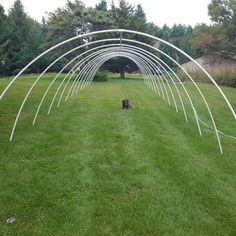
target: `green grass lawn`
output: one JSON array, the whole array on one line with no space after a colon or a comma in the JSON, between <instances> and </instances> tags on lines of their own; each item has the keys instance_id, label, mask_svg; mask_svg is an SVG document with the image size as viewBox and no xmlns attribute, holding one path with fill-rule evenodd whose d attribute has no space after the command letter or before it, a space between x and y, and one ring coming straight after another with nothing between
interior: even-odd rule
<instances>
[{"instance_id":1,"label":"green grass lawn","mask_svg":"<svg viewBox=\"0 0 236 236\"><path fill-rule=\"evenodd\" d=\"M35 127L31 125L33 116L38 104L40 95L42 95L50 81L52 75L48 75L37 87L25 107L19 123L12 143L8 142L9 133L23 96L34 79L30 77L18 80L0 104L0 235L119 235L197 235L236 235L236 141L222 136L224 154L220 156L214 132L203 126L203 137L199 136L192 114L189 118L189 122L185 123L182 111L176 113L174 107L169 105L144 85L143 81L138 79L130 79L123 81L114 78L106 82L94 83L86 89L62 104L58 109L54 108L50 116L45 115L53 93L47 97ZM221 131L236 136L235 123L228 112L222 99L216 95L215 90L211 85L200 85L209 99ZM187 87L191 93L202 119L211 124L200 99L194 91L192 85L188 84ZM130 110L121 110L121 101L124 97L130 99L136 108ZM231 88L223 88L235 108L236 106L236 90ZM7 79L2 79L0 83L0 93L8 83ZM6 224L6 218L12 216L17 220L12 224ZM189 114L191 110L190 105L186 103Z\"/></svg>"}]
</instances>

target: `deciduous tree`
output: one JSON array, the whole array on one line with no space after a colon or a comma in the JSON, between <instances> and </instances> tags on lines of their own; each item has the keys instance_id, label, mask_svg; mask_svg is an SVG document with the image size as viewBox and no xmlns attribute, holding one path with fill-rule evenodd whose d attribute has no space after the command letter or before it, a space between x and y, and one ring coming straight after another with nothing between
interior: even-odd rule
<instances>
[{"instance_id":1,"label":"deciduous tree","mask_svg":"<svg viewBox=\"0 0 236 236\"><path fill-rule=\"evenodd\" d=\"M196 48L200 49L206 54L214 56L219 57L235 60L236 54L236 0L212 0L208 7L208 14L210 15L211 19L214 23L212 26L202 25L195 28L193 34L194 32L193 44Z\"/></svg>"}]
</instances>

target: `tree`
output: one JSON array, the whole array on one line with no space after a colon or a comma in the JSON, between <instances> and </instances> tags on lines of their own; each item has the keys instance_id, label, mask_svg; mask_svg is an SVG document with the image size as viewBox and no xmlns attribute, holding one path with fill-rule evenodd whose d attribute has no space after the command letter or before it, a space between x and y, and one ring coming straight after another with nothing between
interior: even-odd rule
<instances>
[{"instance_id":1,"label":"tree","mask_svg":"<svg viewBox=\"0 0 236 236\"><path fill-rule=\"evenodd\" d=\"M47 47L52 46L62 41L75 36L79 34L87 32L88 28L88 26L85 21L85 5L80 1L76 0L75 2L68 1L65 7L63 8L59 8L54 12L49 13L49 18L47 22L48 28L47 43Z\"/></svg>"},{"instance_id":2,"label":"tree","mask_svg":"<svg viewBox=\"0 0 236 236\"><path fill-rule=\"evenodd\" d=\"M146 25L146 29L147 33L155 36L161 38L163 37L163 33L161 28L160 28L155 24L152 22L147 22Z\"/></svg>"},{"instance_id":3,"label":"tree","mask_svg":"<svg viewBox=\"0 0 236 236\"><path fill-rule=\"evenodd\" d=\"M13 5L10 9L8 16L4 14L4 10L0 5L0 32L1 30L0 39L0 74L7 75L12 75L18 73L20 69L28 63L39 54L43 51L42 46L45 38L41 24L37 22L31 18L25 13L24 8L20 0L16 0ZM39 60L26 71L31 72L38 72L42 66L42 60Z\"/></svg>"},{"instance_id":4,"label":"tree","mask_svg":"<svg viewBox=\"0 0 236 236\"><path fill-rule=\"evenodd\" d=\"M46 21L44 17L42 17L42 21L41 25L42 29L42 35L43 39L46 39L48 32L48 26Z\"/></svg>"},{"instance_id":5,"label":"tree","mask_svg":"<svg viewBox=\"0 0 236 236\"><path fill-rule=\"evenodd\" d=\"M33 59L42 52L42 50L41 46L44 42L45 39L43 33L45 33L44 30L41 25L36 21L32 19L28 19L28 20L30 24L28 35L26 40L23 42L22 47L20 51L20 57L21 63L25 65L26 64ZM33 64L31 68L32 73L33 72L37 72L41 71L44 66L42 64L42 59Z\"/></svg>"},{"instance_id":6,"label":"tree","mask_svg":"<svg viewBox=\"0 0 236 236\"><path fill-rule=\"evenodd\" d=\"M109 29L114 28L115 23L114 19L113 19L110 11L102 10L97 10L93 8L87 8L86 10L87 14L86 17L86 21L90 23L89 24L88 30L91 31L95 31ZM99 40L99 36L95 38Z\"/></svg>"},{"instance_id":7,"label":"tree","mask_svg":"<svg viewBox=\"0 0 236 236\"><path fill-rule=\"evenodd\" d=\"M92 8L88 8L80 1L76 0L75 2L68 1L64 8L59 8L54 12L49 14L49 18L47 22L48 27L47 46L52 46L62 41L72 37L92 31L107 29L112 25L112 22L110 12L105 10L105 1L103 1L97 6L100 10ZM65 46L71 48L75 44L72 43Z\"/></svg>"},{"instance_id":8,"label":"tree","mask_svg":"<svg viewBox=\"0 0 236 236\"><path fill-rule=\"evenodd\" d=\"M87 32L115 28L119 28L130 29L144 32L148 32L149 29L146 22L146 16L141 6L134 7L124 0L119 0L119 5L117 8L112 2L111 8L108 9L106 0L102 0L94 7L96 8L87 7L80 1L77 0L73 2L68 1L65 7L59 8L54 12L49 14L49 18L47 22L47 26L48 32L45 47L47 48L67 39ZM136 66L128 60L124 58L114 59L105 64L114 71L120 72L122 78L124 78L125 72L127 68L137 70ZM82 40L76 40L76 42L71 42L57 49L56 55L61 55L62 53L71 49L78 45L78 41L83 42ZM142 36L131 37L130 34L125 35L133 39L141 40L149 44L152 41ZM97 40L106 37L106 34L100 35L99 34L88 38L87 40ZM76 54L71 53L66 60ZM118 37L115 33L113 37Z\"/></svg>"},{"instance_id":9,"label":"tree","mask_svg":"<svg viewBox=\"0 0 236 236\"><path fill-rule=\"evenodd\" d=\"M11 32L9 35L8 53L9 73L13 73L14 74L18 72L19 68L20 68L24 65L21 60L21 53L23 46L24 42L27 40L29 33L29 29L30 25L27 14L24 12L24 8L20 0L16 0L11 8L9 12L8 18L9 24L9 31Z\"/></svg>"},{"instance_id":10,"label":"tree","mask_svg":"<svg viewBox=\"0 0 236 236\"><path fill-rule=\"evenodd\" d=\"M84 3L79 0L72 1L68 0L65 7L59 8L55 11L50 13L47 21L43 18L41 24L33 20L24 12L24 8L20 0L16 0L9 13L8 17L4 14L4 9L0 7L0 41L1 63L4 63L4 68L2 65L0 73L11 74L17 73L23 66L44 50L69 38L82 34L93 31L116 28L120 28L134 30L152 34L171 42L189 53L194 54L195 50L194 51L189 43L192 36L192 28L181 25L175 25L171 28L167 26L160 28L153 23L147 23L146 15L141 5L134 6L130 4L125 0L120 0L117 7L113 1L109 9L106 0L101 0L94 8L85 6ZM77 39L59 47L51 53L37 61L29 70L34 72L41 71L51 61L62 54L78 46L78 42L82 44L86 41L95 40L106 38L107 34L98 34L85 38ZM132 72L138 69L136 64L127 58L114 58L105 63L105 67L112 71L120 73L122 79L125 79L125 71ZM141 41L152 46L155 41L144 36L125 33L118 35L114 32L113 37L121 36L131 39ZM73 57L84 51L84 47L66 56L53 66L51 70L57 70L66 63ZM161 49L174 58L182 62L184 59L172 49L163 44L160 44ZM231 30L231 37L235 31ZM142 47L146 49L146 46L139 46ZM90 48L89 44L86 49Z\"/></svg>"},{"instance_id":11,"label":"tree","mask_svg":"<svg viewBox=\"0 0 236 236\"><path fill-rule=\"evenodd\" d=\"M6 21L7 21L7 26L8 30L3 30L2 32L7 32L7 37L6 35L4 39L5 43L1 45L1 50L5 53L1 54L5 58L4 62L4 66L2 68L1 73L9 75L18 73L21 68L30 61L37 55L40 53L40 46L42 42L41 39L41 25L35 21L31 18L25 13L24 8L20 0L16 0L10 10ZM29 70L34 72L38 70L32 66ZM3 34L1 33L1 38Z\"/></svg>"},{"instance_id":12,"label":"tree","mask_svg":"<svg viewBox=\"0 0 236 236\"><path fill-rule=\"evenodd\" d=\"M197 51L193 48L191 44L192 32L193 30L191 26L187 26L179 24L174 24L171 28L166 25L163 26L159 33L160 37L161 38L171 43L177 47L181 49L193 57L197 56ZM183 55L171 47L163 43L160 43L160 49L170 56L175 60L179 62L180 64L186 62L187 58ZM171 65L172 67L176 67L176 64L172 62L174 61L168 59L166 56L160 55L161 59L165 61L168 65Z\"/></svg>"},{"instance_id":13,"label":"tree","mask_svg":"<svg viewBox=\"0 0 236 236\"><path fill-rule=\"evenodd\" d=\"M111 28L112 22L111 16L109 11L105 11L104 4L103 2L101 9L100 7L101 5L97 6L100 10L96 10L96 8L87 7L80 1L77 0L73 2L68 1L64 8L58 8L55 12L49 13L49 18L47 22L47 28L48 32L45 45L45 48L48 48L60 42L72 37L92 31L94 31ZM59 56L62 54L78 46L78 42L83 44L85 39L80 38L64 45L52 53L54 54L49 56L53 57ZM61 60L57 63L57 67L53 67L56 69L71 58L77 56L79 52L83 52L83 48L68 55ZM99 39L99 35L93 37L93 40ZM91 37L89 37L85 40L91 40Z\"/></svg>"},{"instance_id":14,"label":"tree","mask_svg":"<svg viewBox=\"0 0 236 236\"><path fill-rule=\"evenodd\" d=\"M108 9L107 8L107 4L106 0L101 0L95 7L96 10L101 11L107 11Z\"/></svg>"},{"instance_id":15,"label":"tree","mask_svg":"<svg viewBox=\"0 0 236 236\"><path fill-rule=\"evenodd\" d=\"M196 27L193 32L194 36L192 42L192 43L197 49L201 49L205 54L213 56L220 58L225 58L235 60L236 52L236 46L235 42L236 38L236 4L235 0L212 0L208 7L208 14L210 15L211 19L215 23L211 26L201 25Z\"/></svg>"},{"instance_id":16,"label":"tree","mask_svg":"<svg viewBox=\"0 0 236 236\"><path fill-rule=\"evenodd\" d=\"M5 72L7 65L7 52L6 47L8 44L9 43L8 38L8 30L7 26L8 22L7 15L6 17L4 9L0 4L0 33L1 31L0 38L0 75L3 74L5 74Z\"/></svg>"},{"instance_id":17,"label":"tree","mask_svg":"<svg viewBox=\"0 0 236 236\"><path fill-rule=\"evenodd\" d=\"M0 45L6 41L8 32L7 29L7 23L8 25L7 16L5 14L4 8L0 5L0 33L1 31L0 38Z\"/></svg>"},{"instance_id":18,"label":"tree","mask_svg":"<svg viewBox=\"0 0 236 236\"><path fill-rule=\"evenodd\" d=\"M135 30L137 31L148 32L148 28L146 26L146 16L141 6L142 5L137 5L137 7L136 8L124 0L120 0L119 2L119 6L117 8L114 4L114 2L112 2L111 8L112 16L114 20L115 24L115 28L126 29ZM130 71L134 71L138 69L136 64L135 64L128 59L126 58L115 58L106 63L105 66L111 70L115 72L119 72L120 73L120 77L121 79L125 79L125 71L129 70ZM144 42L149 43L152 42L145 37L137 35L135 36L127 35L129 38L143 41Z\"/></svg>"},{"instance_id":19,"label":"tree","mask_svg":"<svg viewBox=\"0 0 236 236\"><path fill-rule=\"evenodd\" d=\"M210 16L212 21L213 21L217 23L227 23L232 21L235 20L236 16L236 1L234 0L212 0L212 1L208 6L208 13Z\"/></svg>"},{"instance_id":20,"label":"tree","mask_svg":"<svg viewBox=\"0 0 236 236\"><path fill-rule=\"evenodd\" d=\"M147 23L146 15L141 5L139 3L134 11L134 15L132 25L133 23L133 29L134 29L145 32L146 30L146 21Z\"/></svg>"}]
</instances>

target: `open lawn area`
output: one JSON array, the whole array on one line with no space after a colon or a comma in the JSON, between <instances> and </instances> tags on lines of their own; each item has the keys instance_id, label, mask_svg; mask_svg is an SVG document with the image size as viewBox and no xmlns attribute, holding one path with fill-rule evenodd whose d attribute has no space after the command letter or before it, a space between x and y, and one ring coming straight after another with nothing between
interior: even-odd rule
<instances>
[{"instance_id":1,"label":"open lawn area","mask_svg":"<svg viewBox=\"0 0 236 236\"><path fill-rule=\"evenodd\" d=\"M120 80L114 76L107 82L94 82L84 90L72 97L65 104L64 100L59 108L53 107L50 117L46 115L53 93L48 94L41 110L36 125L32 128L32 120L41 96L52 78L51 74L46 76L35 89L25 107L12 142L7 141L17 112L27 89L33 81L33 77L28 77L18 80L0 103L0 235L54 235L58 236L87 235L177 235L181 236L202 235L220 236L227 235L236 236L236 140L221 136L224 154L220 154L216 139L212 130L202 126L203 136L200 138L189 104L185 102L189 120L186 124L180 105L178 113L144 84L140 78ZM228 111L224 102L210 84L200 84L211 103L220 130L236 137L235 122ZM186 85L192 95L201 119L211 125L203 104L190 83ZM223 88L235 109L236 106L236 88ZM136 107L131 110L121 110L121 100L127 98ZM0 84L0 94L8 83L8 79L1 79ZM11 216L15 218L14 224L7 224L6 219ZM56 85L51 89L55 91Z\"/></svg>"}]
</instances>

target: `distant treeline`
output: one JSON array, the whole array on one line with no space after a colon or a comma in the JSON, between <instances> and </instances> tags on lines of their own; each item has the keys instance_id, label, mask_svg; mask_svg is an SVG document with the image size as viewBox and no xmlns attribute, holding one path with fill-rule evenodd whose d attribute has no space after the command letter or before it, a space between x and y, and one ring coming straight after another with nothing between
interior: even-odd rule
<instances>
[{"instance_id":1,"label":"distant treeline","mask_svg":"<svg viewBox=\"0 0 236 236\"><path fill-rule=\"evenodd\" d=\"M172 28L165 25L161 28L151 22L147 22L146 15L141 5L133 6L124 0L120 0L118 6L111 4L109 7L106 0L101 0L94 8L85 6L83 2L77 0L73 1L68 1L64 8L59 8L55 11L48 14L47 20L43 18L41 23L34 20L24 11L24 7L20 0L16 0L7 14L0 4L0 75L4 76L16 74L24 66L35 57L48 48L64 40L82 33L99 30L117 28L121 28L135 30L148 33L169 41L189 54L193 57L197 57L206 54L221 57L235 59L236 51L236 0L212 0L208 7L208 11L213 24L210 26L203 24L193 27L184 25L174 25ZM136 66L126 59L114 59L105 64L106 69L123 74L127 71L137 70ZM35 63L29 68L28 73L34 73L41 72L56 55L48 55ZM163 50L175 59L182 63L187 60L168 46L161 44L156 46ZM153 44L154 42L143 37L138 36L134 36L135 39L141 40L149 44ZM73 42L63 48L63 50L67 50L73 47ZM62 65L58 64L50 69L57 70ZM60 50L55 53L61 54ZM68 59L66 57L62 63Z\"/></svg>"}]
</instances>

